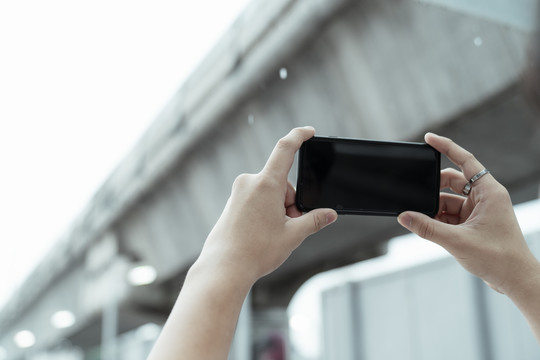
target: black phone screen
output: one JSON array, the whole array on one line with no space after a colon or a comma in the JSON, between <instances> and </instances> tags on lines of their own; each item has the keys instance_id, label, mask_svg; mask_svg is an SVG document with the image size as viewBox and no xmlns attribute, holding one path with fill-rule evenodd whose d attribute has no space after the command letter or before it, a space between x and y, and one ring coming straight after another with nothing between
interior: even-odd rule
<instances>
[{"instance_id":1,"label":"black phone screen","mask_svg":"<svg viewBox=\"0 0 540 360\"><path fill-rule=\"evenodd\" d=\"M378 215L396 215L407 210L419 211L433 217L438 211L440 180L440 153L429 145L421 143L391 142L325 137L313 137L302 145L299 153L297 190L296 197L297 207L302 211L308 211L317 208L333 208L339 213Z\"/></svg>"}]
</instances>

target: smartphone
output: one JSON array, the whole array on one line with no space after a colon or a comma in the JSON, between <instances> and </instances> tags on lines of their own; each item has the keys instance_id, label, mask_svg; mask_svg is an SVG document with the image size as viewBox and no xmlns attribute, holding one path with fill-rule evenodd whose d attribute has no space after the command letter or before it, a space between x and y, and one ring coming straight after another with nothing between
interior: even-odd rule
<instances>
[{"instance_id":1,"label":"smartphone","mask_svg":"<svg viewBox=\"0 0 540 360\"><path fill-rule=\"evenodd\" d=\"M390 142L330 137L313 137L302 145L299 152L296 203L299 210L305 212L318 208L334 208L338 213L347 214L396 216L407 210L419 211L432 217L438 214L440 186L440 153L429 145L424 143Z\"/></svg>"}]
</instances>

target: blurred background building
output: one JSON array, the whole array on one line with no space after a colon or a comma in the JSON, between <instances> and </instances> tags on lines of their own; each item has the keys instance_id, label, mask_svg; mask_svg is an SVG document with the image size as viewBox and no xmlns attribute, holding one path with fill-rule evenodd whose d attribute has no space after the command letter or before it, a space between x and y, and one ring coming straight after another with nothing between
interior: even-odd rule
<instances>
[{"instance_id":1,"label":"blurred background building","mask_svg":"<svg viewBox=\"0 0 540 360\"><path fill-rule=\"evenodd\" d=\"M226 202L234 179L239 173L259 171L277 140L295 126L314 125L319 134L389 140L420 140L427 130L449 136L473 152L510 191L516 204L537 199L540 174L540 147L537 115L526 102L520 86L535 21L536 6L533 0L253 0L172 98L129 155L118 166L70 228L0 312L0 359L144 359L173 305L185 275ZM537 358L530 335L519 336L522 345L505 334L527 334L522 319L510 310L475 280L462 272L452 260L442 257L392 270L385 270L344 283L334 272L335 286L313 295L322 298L323 338L316 340L321 351L306 355L289 340L289 328L302 329L301 322L287 313L288 304L301 285L315 274L386 254L389 240L404 233L393 218L342 216L337 223L307 240L279 270L257 282L243 309L230 359L278 359L281 352L289 358L362 359L388 358L419 359L497 359L496 354L530 349L517 359ZM538 241L538 229L530 228L529 242ZM531 202L532 213L540 214Z\"/></svg>"},{"instance_id":2,"label":"blurred background building","mask_svg":"<svg viewBox=\"0 0 540 360\"><path fill-rule=\"evenodd\" d=\"M455 260L439 247L435 246L431 249L419 237L406 235L392 241L388 255L358 264L349 269L340 270L333 274L324 274L317 282L325 282L317 287L323 294L320 305L323 327L321 331L322 346L321 351L323 359L401 359L405 360L434 359L448 360L455 359L501 359L537 359L540 355L540 347L523 317L509 299L486 286L482 281L466 272ZM534 254L540 258L540 223L537 218L540 211L540 202L536 200L518 205L516 211L526 238Z\"/></svg>"}]
</instances>

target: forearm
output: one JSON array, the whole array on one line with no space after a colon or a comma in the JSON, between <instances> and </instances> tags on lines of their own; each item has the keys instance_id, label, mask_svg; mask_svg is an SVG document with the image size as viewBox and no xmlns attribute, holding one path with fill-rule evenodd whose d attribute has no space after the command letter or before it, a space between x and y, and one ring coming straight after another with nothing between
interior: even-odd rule
<instances>
[{"instance_id":1,"label":"forearm","mask_svg":"<svg viewBox=\"0 0 540 360\"><path fill-rule=\"evenodd\" d=\"M149 360L190 359L227 359L239 314L246 296L255 281L277 269L301 243L304 239L337 219L337 213L331 209L317 209L305 214L295 207L295 189L287 180L296 153L304 141L314 136L315 130L311 127L294 129L277 143L264 168L258 174L242 174L235 179L230 197L220 218L207 238L200 257L191 268L172 312L150 356Z\"/></svg>"},{"instance_id":2,"label":"forearm","mask_svg":"<svg viewBox=\"0 0 540 360\"><path fill-rule=\"evenodd\" d=\"M148 359L152 360L175 359L226 359L232 342L238 317L244 300L248 293L251 285L248 281L238 281L238 279L231 279L231 274L224 271L217 265L199 260L190 270L174 307L165 326Z\"/></svg>"}]
</instances>

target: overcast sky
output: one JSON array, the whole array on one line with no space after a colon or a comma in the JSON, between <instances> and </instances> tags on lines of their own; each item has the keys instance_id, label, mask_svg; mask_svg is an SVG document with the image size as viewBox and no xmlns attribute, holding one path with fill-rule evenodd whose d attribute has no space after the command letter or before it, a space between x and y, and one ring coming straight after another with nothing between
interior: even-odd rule
<instances>
[{"instance_id":1,"label":"overcast sky","mask_svg":"<svg viewBox=\"0 0 540 360\"><path fill-rule=\"evenodd\" d=\"M0 1L0 276L0 306L7 300L12 292L81 211L92 195L134 144L190 72L231 24L250 0L156 0L152 1L102 0L87 1L61 0L40 1L36 0Z\"/></svg>"}]
</instances>

